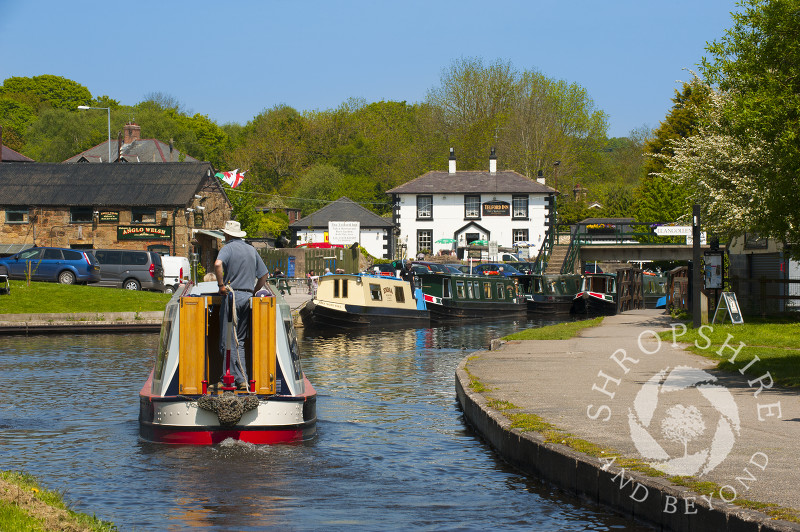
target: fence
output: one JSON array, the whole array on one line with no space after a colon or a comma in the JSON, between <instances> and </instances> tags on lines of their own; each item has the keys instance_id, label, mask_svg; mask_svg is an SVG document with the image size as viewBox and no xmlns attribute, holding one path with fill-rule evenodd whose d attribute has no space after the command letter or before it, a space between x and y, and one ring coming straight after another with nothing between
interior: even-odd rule
<instances>
[{"instance_id":1,"label":"fence","mask_svg":"<svg viewBox=\"0 0 800 532\"><path fill-rule=\"evenodd\" d=\"M618 311L621 312L638 309L643 309L645 306L643 288L643 270L635 268L625 268L617 271Z\"/></svg>"}]
</instances>

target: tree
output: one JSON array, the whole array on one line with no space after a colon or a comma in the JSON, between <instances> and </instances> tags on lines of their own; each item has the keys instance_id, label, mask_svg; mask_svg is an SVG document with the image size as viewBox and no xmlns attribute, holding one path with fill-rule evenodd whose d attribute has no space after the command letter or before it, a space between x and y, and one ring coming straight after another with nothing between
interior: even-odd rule
<instances>
[{"instance_id":1,"label":"tree","mask_svg":"<svg viewBox=\"0 0 800 532\"><path fill-rule=\"evenodd\" d=\"M11 77L6 79L0 89L0 95L11 98L29 105L38 111L44 107L72 110L76 109L78 105L85 105L90 103L92 99L90 91L85 87L76 82L60 76L50 75L42 75L31 77Z\"/></svg>"},{"instance_id":2,"label":"tree","mask_svg":"<svg viewBox=\"0 0 800 532\"><path fill-rule=\"evenodd\" d=\"M733 14L734 26L718 41L707 46L710 56L701 63L706 82L697 79L692 82L693 88L710 91L707 104L697 107L700 119L697 133L686 138L671 141L675 155L661 154L666 170L657 174L688 188L692 200L703 206L703 221L711 231L727 237L749 231L787 243L800 242L800 211L788 198L800 197L800 143L797 138L800 127L800 107L797 103L800 83L800 0L746 0L741 3L742 12ZM800 258L800 247L794 246L791 253Z\"/></svg>"}]
</instances>

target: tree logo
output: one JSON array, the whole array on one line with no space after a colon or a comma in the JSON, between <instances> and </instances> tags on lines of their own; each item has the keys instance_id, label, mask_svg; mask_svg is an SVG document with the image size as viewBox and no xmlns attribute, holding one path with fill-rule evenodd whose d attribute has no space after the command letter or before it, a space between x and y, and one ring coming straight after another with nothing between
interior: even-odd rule
<instances>
[{"instance_id":1,"label":"tree logo","mask_svg":"<svg viewBox=\"0 0 800 532\"><path fill-rule=\"evenodd\" d=\"M657 373L644 383L634 399L633 409L629 409L628 417L631 436L638 451L655 468L672 475L706 475L722 462L732 449L740 429L738 408L730 391L722 385L711 384L718 378L702 370L685 366L678 366L671 370L665 369ZM706 429L710 426L715 427L713 435Z\"/></svg>"}]
</instances>

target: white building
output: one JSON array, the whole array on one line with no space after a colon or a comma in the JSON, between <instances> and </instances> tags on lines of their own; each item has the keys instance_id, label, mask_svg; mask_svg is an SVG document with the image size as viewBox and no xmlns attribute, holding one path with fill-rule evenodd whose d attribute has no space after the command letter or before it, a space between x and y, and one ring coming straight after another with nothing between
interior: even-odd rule
<instances>
[{"instance_id":1,"label":"white building","mask_svg":"<svg viewBox=\"0 0 800 532\"><path fill-rule=\"evenodd\" d=\"M391 248L392 236L395 225L392 221L381 217L359 205L346 197L342 197L319 210L288 225L292 233L293 245L316 243L327 243L348 246L358 243L371 255L378 258L392 258Z\"/></svg>"},{"instance_id":2,"label":"white building","mask_svg":"<svg viewBox=\"0 0 800 532\"><path fill-rule=\"evenodd\" d=\"M454 150L450 149L449 171L432 171L386 192L391 195L394 206L393 219L399 228L398 246L406 246L407 257L414 257L421 251L435 254L444 250L463 249L472 242L482 240L509 248L525 243L521 249L527 249L530 257L535 257L544 240L554 206L555 190L514 171L497 171L496 157L492 148L488 171L457 171ZM436 242L452 239L454 243Z\"/></svg>"}]
</instances>

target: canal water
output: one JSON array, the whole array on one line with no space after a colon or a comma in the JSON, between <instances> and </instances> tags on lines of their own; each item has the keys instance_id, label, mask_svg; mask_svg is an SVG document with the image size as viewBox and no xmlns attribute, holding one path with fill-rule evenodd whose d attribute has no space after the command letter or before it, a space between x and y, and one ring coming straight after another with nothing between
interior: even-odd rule
<instances>
[{"instance_id":1,"label":"canal water","mask_svg":"<svg viewBox=\"0 0 800 532\"><path fill-rule=\"evenodd\" d=\"M61 491L72 508L115 522L120 530L382 530L405 529L434 530L628 530L640 528L605 511L569 498L507 466L466 426L455 399L454 374L459 361L494 338L537 323L522 320L421 329L378 331L364 334L312 333L299 330L304 370L318 392L318 434L314 440L296 445L256 446L229 441L213 447L174 447L141 442L138 438L138 392L152 365L158 334L71 335L0 338L0 469L20 470L35 475L46 488Z\"/></svg>"}]
</instances>

